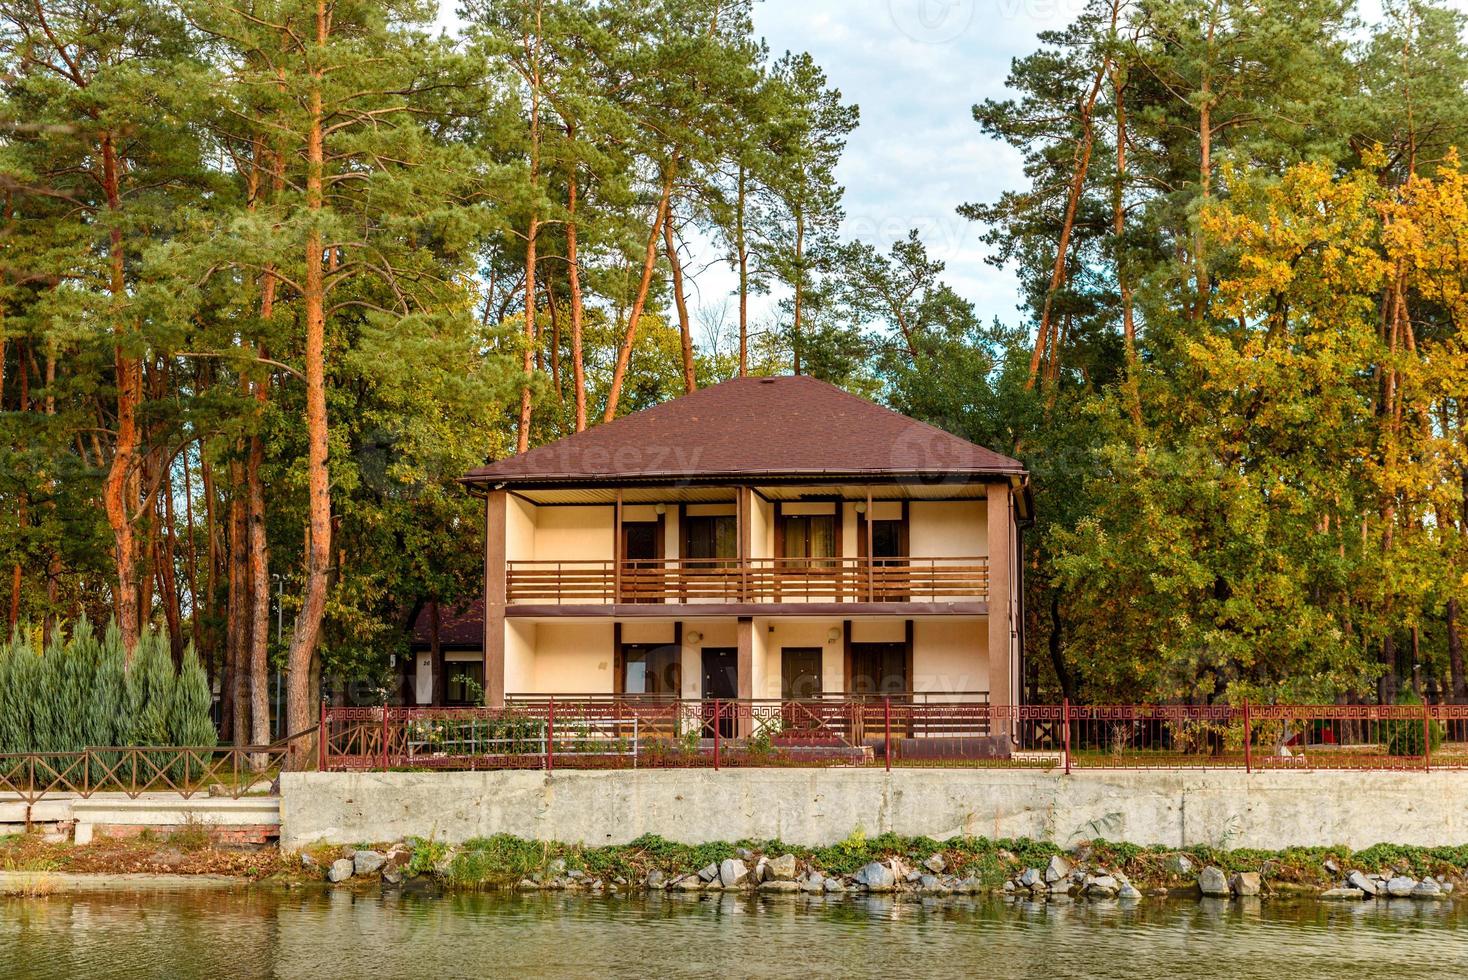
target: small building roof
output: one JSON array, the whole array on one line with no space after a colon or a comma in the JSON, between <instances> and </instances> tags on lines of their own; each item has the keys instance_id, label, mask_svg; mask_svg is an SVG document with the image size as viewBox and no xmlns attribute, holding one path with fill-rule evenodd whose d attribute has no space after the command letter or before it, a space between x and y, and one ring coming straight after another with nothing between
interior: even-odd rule
<instances>
[{"instance_id":1,"label":"small building roof","mask_svg":"<svg viewBox=\"0 0 1468 980\"><path fill-rule=\"evenodd\" d=\"M484 640L484 599L480 596L460 606L440 603L439 639L441 647L455 649L469 648L476 649L482 648ZM432 611L426 602L413 623L411 645L413 649L430 649L432 642Z\"/></svg>"},{"instance_id":2,"label":"small building roof","mask_svg":"<svg viewBox=\"0 0 1468 980\"><path fill-rule=\"evenodd\" d=\"M739 378L723 382L474 470L462 478L465 483L514 485L601 484L635 481L783 478L913 478L964 481L1023 476L1022 463L807 376Z\"/></svg>"}]
</instances>

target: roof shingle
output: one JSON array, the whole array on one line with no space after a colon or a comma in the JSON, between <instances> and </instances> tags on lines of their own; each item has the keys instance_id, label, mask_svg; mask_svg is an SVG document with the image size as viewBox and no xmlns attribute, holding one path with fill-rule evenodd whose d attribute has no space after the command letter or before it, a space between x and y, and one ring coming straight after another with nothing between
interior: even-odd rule
<instances>
[{"instance_id":1,"label":"roof shingle","mask_svg":"<svg viewBox=\"0 0 1468 980\"><path fill-rule=\"evenodd\" d=\"M599 483L625 480L853 476L979 477L1023 474L1020 462L867 401L824 382L804 376L732 379L471 471L464 479L472 483Z\"/></svg>"}]
</instances>

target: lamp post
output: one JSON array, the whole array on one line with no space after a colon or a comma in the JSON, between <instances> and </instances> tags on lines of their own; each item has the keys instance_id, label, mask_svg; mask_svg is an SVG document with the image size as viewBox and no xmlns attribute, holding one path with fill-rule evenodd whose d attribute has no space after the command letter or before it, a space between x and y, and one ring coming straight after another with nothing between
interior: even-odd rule
<instances>
[{"instance_id":1,"label":"lamp post","mask_svg":"<svg viewBox=\"0 0 1468 980\"><path fill-rule=\"evenodd\" d=\"M275 724L275 737L279 739L285 736L283 713L281 709L281 701L282 679L281 673L278 669L274 674L275 695L274 700ZM281 645L283 641L283 594L284 580L282 575L273 573L272 577L276 584L277 640L277 646Z\"/></svg>"}]
</instances>

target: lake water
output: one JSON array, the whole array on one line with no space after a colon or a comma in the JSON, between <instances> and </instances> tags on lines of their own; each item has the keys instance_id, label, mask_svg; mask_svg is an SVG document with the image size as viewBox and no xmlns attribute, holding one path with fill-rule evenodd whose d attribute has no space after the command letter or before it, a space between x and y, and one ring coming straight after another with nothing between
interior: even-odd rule
<instances>
[{"instance_id":1,"label":"lake water","mask_svg":"<svg viewBox=\"0 0 1468 980\"><path fill-rule=\"evenodd\" d=\"M1053 905L982 900L930 903L862 898L727 895L588 898L561 894L422 896L256 890L168 894L55 896L37 899L0 899L0 978L167 977L173 978L618 977L1027 977L1207 978L1448 977L1468 975L1468 911L1454 903L1370 903L1145 901L1129 907L1118 902Z\"/></svg>"}]
</instances>

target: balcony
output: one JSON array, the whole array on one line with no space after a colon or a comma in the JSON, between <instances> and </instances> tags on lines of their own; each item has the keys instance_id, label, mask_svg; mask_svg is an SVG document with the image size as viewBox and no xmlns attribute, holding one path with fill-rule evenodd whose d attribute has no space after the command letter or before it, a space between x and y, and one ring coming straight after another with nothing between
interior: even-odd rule
<instances>
[{"instance_id":1,"label":"balcony","mask_svg":"<svg viewBox=\"0 0 1468 980\"><path fill-rule=\"evenodd\" d=\"M988 564L986 556L968 557L844 558L687 559L611 561L511 561L507 563L507 601L509 605L724 604L835 603L963 603L988 601Z\"/></svg>"}]
</instances>

